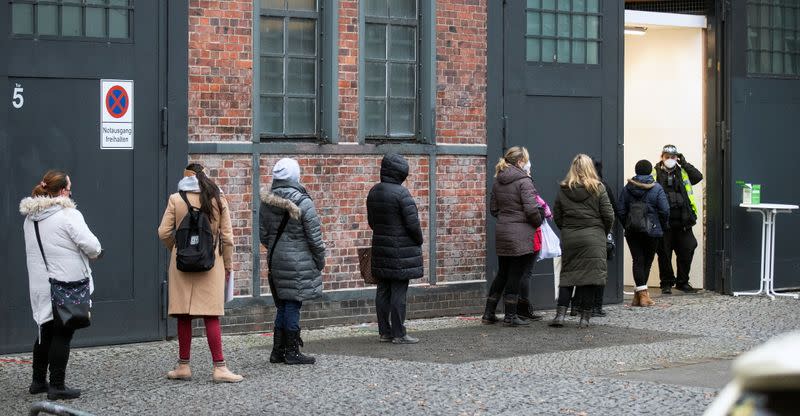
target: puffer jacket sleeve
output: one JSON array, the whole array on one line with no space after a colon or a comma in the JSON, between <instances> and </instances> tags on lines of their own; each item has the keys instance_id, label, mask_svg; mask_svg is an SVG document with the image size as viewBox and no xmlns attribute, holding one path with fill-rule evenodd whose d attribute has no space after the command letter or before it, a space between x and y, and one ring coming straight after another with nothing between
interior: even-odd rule
<instances>
[{"instance_id":1,"label":"puffer jacket sleeve","mask_svg":"<svg viewBox=\"0 0 800 416\"><path fill-rule=\"evenodd\" d=\"M175 224L175 205L172 197L168 198L168 203L162 218L158 231L159 238L167 249L171 250L175 244L175 239L174 232L176 227Z\"/></svg>"},{"instance_id":2,"label":"puffer jacket sleeve","mask_svg":"<svg viewBox=\"0 0 800 416\"><path fill-rule=\"evenodd\" d=\"M321 223L312 200L310 199L304 199L299 206L302 212L302 222L306 238L316 266L319 271L323 270L325 266L325 255L326 247L322 236Z\"/></svg>"},{"instance_id":3,"label":"puffer jacket sleeve","mask_svg":"<svg viewBox=\"0 0 800 416\"><path fill-rule=\"evenodd\" d=\"M260 231L259 235L261 244L269 251L269 216L270 214L268 210L269 209L266 204L262 202L260 205L259 218L259 225Z\"/></svg>"},{"instance_id":4,"label":"puffer jacket sleeve","mask_svg":"<svg viewBox=\"0 0 800 416\"><path fill-rule=\"evenodd\" d=\"M82 214L77 210L68 210L69 220L66 225L67 232L75 244L91 259L97 258L102 250L101 244L98 239L91 231L86 223Z\"/></svg>"},{"instance_id":5,"label":"puffer jacket sleeve","mask_svg":"<svg viewBox=\"0 0 800 416\"><path fill-rule=\"evenodd\" d=\"M536 198L537 194L532 181L528 180L521 180L519 186L524 214L529 223L535 228L541 226L543 220Z\"/></svg>"},{"instance_id":6,"label":"puffer jacket sleeve","mask_svg":"<svg viewBox=\"0 0 800 416\"><path fill-rule=\"evenodd\" d=\"M653 189L655 193L657 202L656 206L659 218L663 229L669 229L669 216L670 210L669 203L667 199L666 194L662 187L657 183Z\"/></svg>"},{"instance_id":7,"label":"puffer jacket sleeve","mask_svg":"<svg viewBox=\"0 0 800 416\"><path fill-rule=\"evenodd\" d=\"M610 233L613 228L614 222L615 217L614 210L610 201L609 195L604 186L599 197L599 203L600 213L604 226L606 234Z\"/></svg>"},{"instance_id":8,"label":"puffer jacket sleeve","mask_svg":"<svg viewBox=\"0 0 800 416\"><path fill-rule=\"evenodd\" d=\"M417 245L423 245L423 237L417 207L415 202L407 189L403 188L402 193L401 200L400 200L403 223L409 235Z\"/></svg>"},{"instance_id":9,"label":"puffer jacket sleeve","mask_svg":"<svg viewBox=\"0 0 800 416\"><path fill-rule=\"evenodd\" d=\"M563 208L561 198L561 191L559 191L556 197L553 208L553 219L556 224L559 228L563 228L563 213L564 215Z\"/></svg>"},{"instance_id":10,"label":"puffer jacket sleeve","mask_svg":"<svg viewBox=\"0 0 800 416\"><path fill-rule=\"evenodd\" d=\"M232 268L232 257L234 244L233 239L233 234L229 207L226 199L223 197L221 198L222 204L222 210L220 214L220 223L219 228L221 241L218 243L221 244L224 267L226 271L230 271Z\"/></svg>"}]
</instances>

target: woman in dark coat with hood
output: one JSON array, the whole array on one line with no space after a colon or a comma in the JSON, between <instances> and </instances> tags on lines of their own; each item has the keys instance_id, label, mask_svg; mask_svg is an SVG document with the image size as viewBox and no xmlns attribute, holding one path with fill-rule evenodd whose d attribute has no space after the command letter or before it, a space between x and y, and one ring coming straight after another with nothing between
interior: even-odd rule
<instances>
[{"instance_id":1,"label":"woman in dark coat with hood","mask_svg":"<svg viewBox=\"0 0 800 416\"><path fill-rule=\"evenodd\" d=\"M303 345L300 336L300 313L302 302L319 298L323 292L322 271L325 266L325 253L326 249L321 230L321 223L313 201L306 190L300 183L300 166L295 159L285 158L278 161L273 169L273 180L270 192L262 191L260 214L260 242L268 250L269 284L277 310L274 329L273 348L270 358L270 363L303 364L315 364L315 358L301 353L299 347Z\"/></svg>"},{"instance_id":2,"label":"woman in dark coat with hood","mask_svg":"<svg viewBox=\"0 0 800 416\"><path fill-rule=\"evenodd\" d=\"M630 179L620 195L618 214L620 218L626 226L625 235L632 258L634 279L636 286L632 306L638 306L647 307L655 304L649 296L647 284L651 268L658 246L659 241L663 236L663 230L669 227L670 206L664 189L655 180L651 174L653 169L651 163L646 160L640 160L635 167L636 176ZM639 221L630 217L640 216ZM644 207L641 206L640 202L644 202Z\"/></svg>"},{"instance_id":3,"label":"woman in dark coat with hood","mask_svg":"<svg viewBox=\"0 0 800 416\"><path fill-rule=\"evenodd\" d=\"M554 219L561 231L562 265L559 285L560 289L556 316L550 326L562 327L572 291L572 286L576 286L576 301L580 305L581 315L579 327L588 327L596 294L606 284L607 268L606 235L611 231L614 221L614 212L606 190L599 178L590 157L581 153L574 158L567 176L562 182L553 209Z\"/></svg>"},{"instance_id":4,"label":"woman in dark coat with hood","mask_svg":"<svg viewBox=\"0 0 800 416\"><path fill-rule=\"evenodd\" d=\"M373 232L371 268L372 275L378 279L376 295L376 306L379 329L380 341L398 344L416 344L419 340L407 334L404 324L406 312L406 294L410 280L423 277L424 273L422 253L423 236L416 204L409 191L402 185L409 173L409 163L399 154L388 154L382 159L381 170L381 181L370 190L367 199L368 223Z\"/></svg>"},{"instance_id":5,"label":"woman in dark coat with hood","mask_svg":"<svg viewBox=\"0 0 800 416\"><path fill-rule=\"evenodd\" d=\"M486 324L493 324L498 321L495 311L501 295L503 296L505 312L504 325L509 326L529 325L529 321L521 319L517 314L521 280L532 268L535 256L533 243L536 230L542 223L543 219L536 201L536 192L532 181L523 168L529 161L529 153L524 147L516 146L509 149L496 165L496 172L490 200L490 214L498 219L495 234L495 246L499 261L498 272L489 290L485 311L481 321Z\"/></svg>"}]
</instances>

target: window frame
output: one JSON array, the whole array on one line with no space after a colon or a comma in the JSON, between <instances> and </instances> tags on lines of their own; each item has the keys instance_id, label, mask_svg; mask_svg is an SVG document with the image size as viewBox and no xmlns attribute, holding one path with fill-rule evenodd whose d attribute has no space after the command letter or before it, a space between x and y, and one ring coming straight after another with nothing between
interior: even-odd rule
<instances>
[{"instance_id":1,"label":"window frame","mask_svg":"<svg viewBox=\"0 0 800 416\"><path fill-rule=\"evenodd\" d=\"M98 42L120 44L133 44L135 39L134 24L135 4L134 0L128 0L128 6L121 6L108 4L100 5L90 4L85 0L80 0L80 3L65 3L61 0L8 0L9 6L9 34L12 39L45 40L81 42ZM13 8L14 4L27 4L33 6L33 34L19 34L13 32ZM62 35L63 7L65 6L79 8L81 12L81 29L82 35L76 36L70 36ZM56 6L57 10L56 21L58 34L38 34L38 18L39 6ZM101 9L105 11L105 37L86 36L86 9ZM110 37L110 10L128 10L128 37L124 38Z\"/></svg>"},{"instance_id":2,"label":"window frame","mask_svg":"<svg viewBox=\"0 0 800 416\"><path fill-rule=\"evenodd\" d=\"M800 79L800 6L780 5L771 4L761 0L747 0L745 6L745 47L744 51L745 71L747 77L754 78L783 79ZM778 27L773 21L774 15L772 11L774 7L779 7L783 10L793 10L795 17L793 32L795 36L796 52L776 50L773 46L775 37L774 31L779 30L784 33L790 31L786 26L786 14L782 12L781 23ZM763 49L759 46L754 48L749 47L749 36L751 29L757 32L768 31L768 49ZM778 54L782 55L781 60L783 67L782 72L762 72L760 62L763 53L768 53L770 70L774 63L774 56ZM761 24L761 16L760 9L763 5L769 8L769 22L766 27ZM787 56L794 58L794 73L784 73L786 67L785 60ZM759 71L751 71L750 64L750 53L754 53L754 58L759 67ZM751 25L751 10L755 10L758 14L753 18L758 24L754 26ZM787 40L784 34L783 41Z\"/></svg>"},{"instance_id":3,"label":"window frame","mask_svg":"<svg viewBox=\"0 0 800 416\"><path fill-rule=\"evenodd\" d=\"M594 68L601 67L603 63L603 52L604 39L603 35L604 25L603 0L598 0L596 12L584 11L573 11L575 0L567 0L571 3L569 10L559 10L558 5L558 0L554 0L554 9L543 9L543 0L539 0L540 8L528 7L527 0L525 7L525 22L526 27L524 36L525 46L525 59L526 65L547 66L589 67ZM554 35L532 35L527 33L527 16L529 12L539 13L541 33L543 25L542 15L545 13L554 14ZM589 38L588 34L580 39L574 36L572 21L573 16L583 16L586 23L589 17L598 17L597 38ZM597 44L597 63L588 63L588 47L584 49L584 63L572 62L572 49L574 41L583 41L586 46L591 42ZM554 44L555 61L542 61L542 40L552 40ZM539 60L528 60L527 53L527 42L530 38L539 40ZM568 15L570 20L570 33L568 37L560 36L558 32L558 15ZM570 43L569 62L558 61L558 42L563 40ZM588 23L585 24L585 28L588 33Z\"/></svg>"},{"instance_id":4,"label":"window frame","mask_svg":"<svg viewBox=\"0 0 800 416\"><path fill-rule=\"evenodd\" d=\"M358 140L359 144L370 143L378 144L389 143L417 143L426 144L435 142L435 95L436 77L435 38L436 0L416 0L416 18L380 17L366 15L366 1L359 1L359 63L358 68L359 78L359 119ZM389 113L391 100L389 70L391 63L413 64L415 69L414 94L414 134L397 134L393 135L389 133L390 126ZM385 96L386 108L385 135L375 135L367 134L365 104L367 100L380 98L366 95L366 63L371 62L382 62L386 63ZM389 55L389 27L394 26L415 26L415 61L392 59ZM386 52L385 59L366 58L366 24L381 24L386 26Z\"/></svg>"}]
</instances>

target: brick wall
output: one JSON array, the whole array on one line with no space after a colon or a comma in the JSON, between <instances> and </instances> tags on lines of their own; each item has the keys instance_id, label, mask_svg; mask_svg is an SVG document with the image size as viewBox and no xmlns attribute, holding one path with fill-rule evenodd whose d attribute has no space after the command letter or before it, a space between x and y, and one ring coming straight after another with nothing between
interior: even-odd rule
<instances>
[{"instance_id":1,"label":"brick wall","mask_svg":"<svg viewBox=\"0 0 800 416\"><path fill-rule=\"evenodd\" d=\"M486 144L486 99L487 73L486 69L487 51L487 0L438 0L437 5L436 30L437 66L437 86L436 105L437 117L436 126L437 142L456 144Z\"/></svg>"},{"instance_id":2,"label":"brick wall","mask_svg":"<svg viewBox=\"0 0 800 416\"><path fill-rule=\"evenodd\" d=\"M208 1L190 0L189 43L189 140L193 142L222 141L251 141L252 127L253 66L252 37L259 32L253 25L252 12L253 2L249 0ZM329 250L324 277L324 290L363 288L355 248L369 245L371 234L366 219L366 195L379 178L380 155L262 155L259 176L262 190L271 184L271 168L280 157L296 157L303 168L302 181L313 197L323 224L323 234ZM437 89L436 94L436 142L442 144L486 144L486 0L438 0L436 22ZM485 203L486 157L439 155L436 169L437 278L441 282L485 279ZM252 166L250 155L189 155L191 159L206 165L223 190L230 203L236 242L234 262L236 296L252 296L252 203L259 203L251 188ZM356 143L358 138L358 90L359 0L339 0L339 47L335 54L338 60L339 143ZM432 288L409 298L411 317L418 317L473 312L482 302L483 290L449 291ZM308 326L367 321L374 319L374 304L369 300L323 301L310 304L303 313ZM421 283L428 282L430 162L428 155L407 155L412 171L406 183L418 206L426 242L423 248L426 271ZM224 323L233 331L263 330L272 320L272 308L256 306L230 311ZM266 281L266 254L261 248L261 294L270 293Z\"/></svg>"},{"instance_id":3,"label":"brick wall","mask_svg":"<svg viewBox=\"0 0 800 416\"><path fill-rule=\"evenodd\" d=\"M252 115L251 97L253 72L252 37L253 26L252 15L253 2L249 0L190 0L189 5L189 127L189 141L251 141Z\"/></svg>"}]
</instances>

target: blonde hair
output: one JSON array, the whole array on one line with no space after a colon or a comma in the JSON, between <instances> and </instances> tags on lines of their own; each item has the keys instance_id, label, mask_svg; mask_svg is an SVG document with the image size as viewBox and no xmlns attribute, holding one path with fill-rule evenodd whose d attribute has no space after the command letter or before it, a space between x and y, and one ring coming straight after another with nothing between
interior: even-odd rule
<instances>
[{"instance_id":1,"label":"blonde hair","mask_svg":"<svg viewBox=\"0 0 800 416\"><path fill-rule=\"evenodd\" d=\"M584 154L578 154L573 160L569 171L566 177L561 183L562 186L566 186L572 189L581 186L585 187L589 192L595 195L599 195L602 184L600 180L591 158Z\"/></svg>"},{"instance_id":2,"label":"blonde hair","mask_svg":"<svg viewBox=\"0 0 800 416\"><path fill-rule=\"evenodd\" d=\"M510 166L516 165L521 161L526 164L529 160L529 154L528 150L524 147L520 146L515 146L509 149L508 149L504 156L500 158L495 168L495 177L501 172Z\"/></svg>"}]
</instances>

